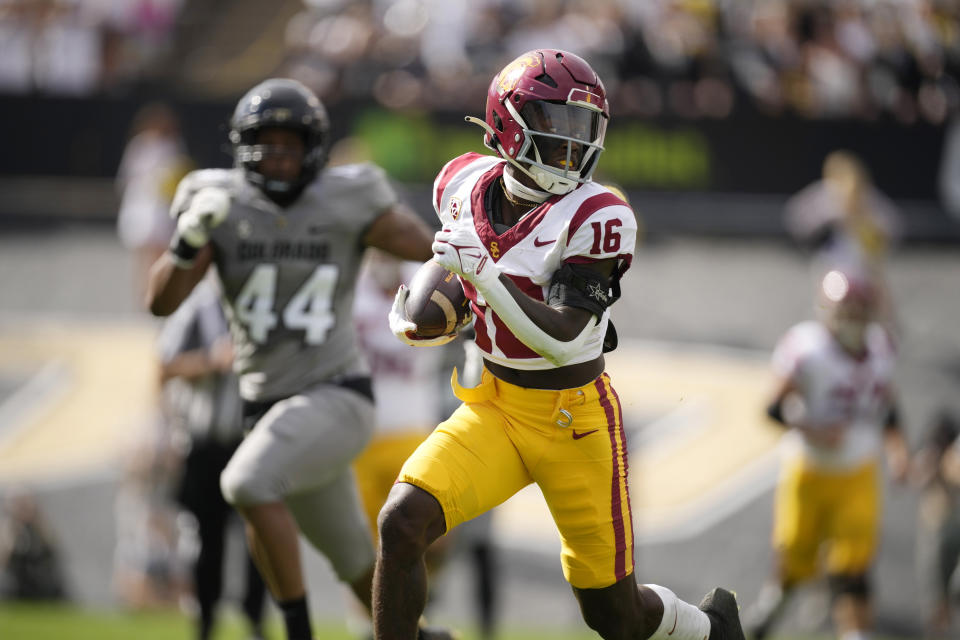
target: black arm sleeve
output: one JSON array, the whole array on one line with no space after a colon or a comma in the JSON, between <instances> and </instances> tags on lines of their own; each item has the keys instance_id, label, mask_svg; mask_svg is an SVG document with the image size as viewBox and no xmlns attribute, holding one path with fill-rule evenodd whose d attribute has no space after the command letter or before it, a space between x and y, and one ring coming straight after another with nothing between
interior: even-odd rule
<instances>
[{"instance_id":1,"label":"black arm sleeve","mask_svg":"<svg viewBox=\"0 0 960 640\"><path fill-rule=\"evenodd\" d=\"M564 263L560 269L553 275L546 302L550 306L570 306L584 309L599 317L615 300L614 294L619 292L618 281L611 292L611 278L605 276L585 265Z\"/></svg>"}]
</instances>

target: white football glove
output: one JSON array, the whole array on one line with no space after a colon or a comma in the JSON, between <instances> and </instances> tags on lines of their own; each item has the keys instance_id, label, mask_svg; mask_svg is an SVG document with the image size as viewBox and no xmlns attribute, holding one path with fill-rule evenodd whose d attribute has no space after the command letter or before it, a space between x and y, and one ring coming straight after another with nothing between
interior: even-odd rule
<instances>
[{"instance_id":1,"label":"white football glove","mask_svg":"<svg viewBox=\"0 0 960 640\"><path fill-rule=\"evenodd\" d=\"M388 315L389 325L392 333L403 342L412 346L436 346L445 344L455 339L455 335L447 335L434 338L419 338L416 333L417 325L407 319L405 311L405 303L410 291L406 286L401 284L396 295L391 309Z\"/></svg>"},{"instance_id":2,"label":"white football glove","mask_svg":"<svg viewBox=\"0 0 960 640\"><path fill-rule=\"evenodd\" d=\"M479 288L489 284L498 279L500 272L473 228L468 225L459 225L452 229L446 228L436 233L432 247L435 261L447 269L461 276Z\"/></svg>"},{"instance_id":3,"label":"white football glove","mask_svg":"<svg viewBox=\"0 0 960 640\"><path fill-rule=\"evenodd\" d=\"M230 195L225 189L217 187L204 187L195 193L188 208L177 218L177 231L180 238L189 245L197 249L201 248L209 242L210 231L222 223L227 216L230 206Z\"/></svg>"}]
</instances>

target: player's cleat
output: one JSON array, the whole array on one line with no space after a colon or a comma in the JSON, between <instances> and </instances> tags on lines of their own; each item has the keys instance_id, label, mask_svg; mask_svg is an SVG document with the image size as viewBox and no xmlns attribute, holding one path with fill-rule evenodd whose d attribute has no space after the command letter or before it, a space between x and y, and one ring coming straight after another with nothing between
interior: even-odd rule
<instances>
[{"instance_id":1,"label":"player's cleat","mask_svg":"<svg viewBox=\"0 0 960 640\"><path fill-rule=\"evenodd\" d=\"M699 605L699 609L707 615L711 623L711 629L709 640L746 640L739 618L739 609L734 594L720 587L714 589L705 596Z\"/></svg>"}]
</instances>

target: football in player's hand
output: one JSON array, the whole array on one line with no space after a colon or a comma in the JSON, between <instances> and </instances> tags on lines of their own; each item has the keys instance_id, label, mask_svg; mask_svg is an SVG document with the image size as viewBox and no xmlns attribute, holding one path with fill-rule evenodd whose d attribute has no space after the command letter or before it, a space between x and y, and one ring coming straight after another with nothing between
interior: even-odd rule
<instances>
[{"instance_id":1,"label":"football in player's hand","mask_svg":"<svg viewBox=\"0 0 960 640\"><path fill-rule=\"evenodd\" d=\"M409 285L409 294L406 300L404 309L408 319L417 325L417 335L423 338L431 338L453 334L469 319L470 306L457 275L431 260L420 267L414 275Z\"/></svg>"}]
</instances>

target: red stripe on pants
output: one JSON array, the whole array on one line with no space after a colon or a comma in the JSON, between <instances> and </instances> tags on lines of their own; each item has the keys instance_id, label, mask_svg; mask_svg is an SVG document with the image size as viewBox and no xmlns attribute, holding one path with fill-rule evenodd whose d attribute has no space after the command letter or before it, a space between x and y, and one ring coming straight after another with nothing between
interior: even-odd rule
<instances>
[{"instance_id":1,"label":"red stripe on pants","mask_svg":"<svg viewBox=\"0 0 960 640\"><path fill-rule=\"evenodd\" d=\"M601 404L605 412L608 424L608 435L610 439L612 455L611 511L615 540L616 553L615 558L615 575L617 582L626 576L627 572L624 561L626 548L626 540L621 500L620 465L621 451L616 438L618 431L622 432L617 419L617 412L611 404L607 389L604 383L608 378L604 375L597 379L595 383Z\"/></svg>"}]
</instances>

